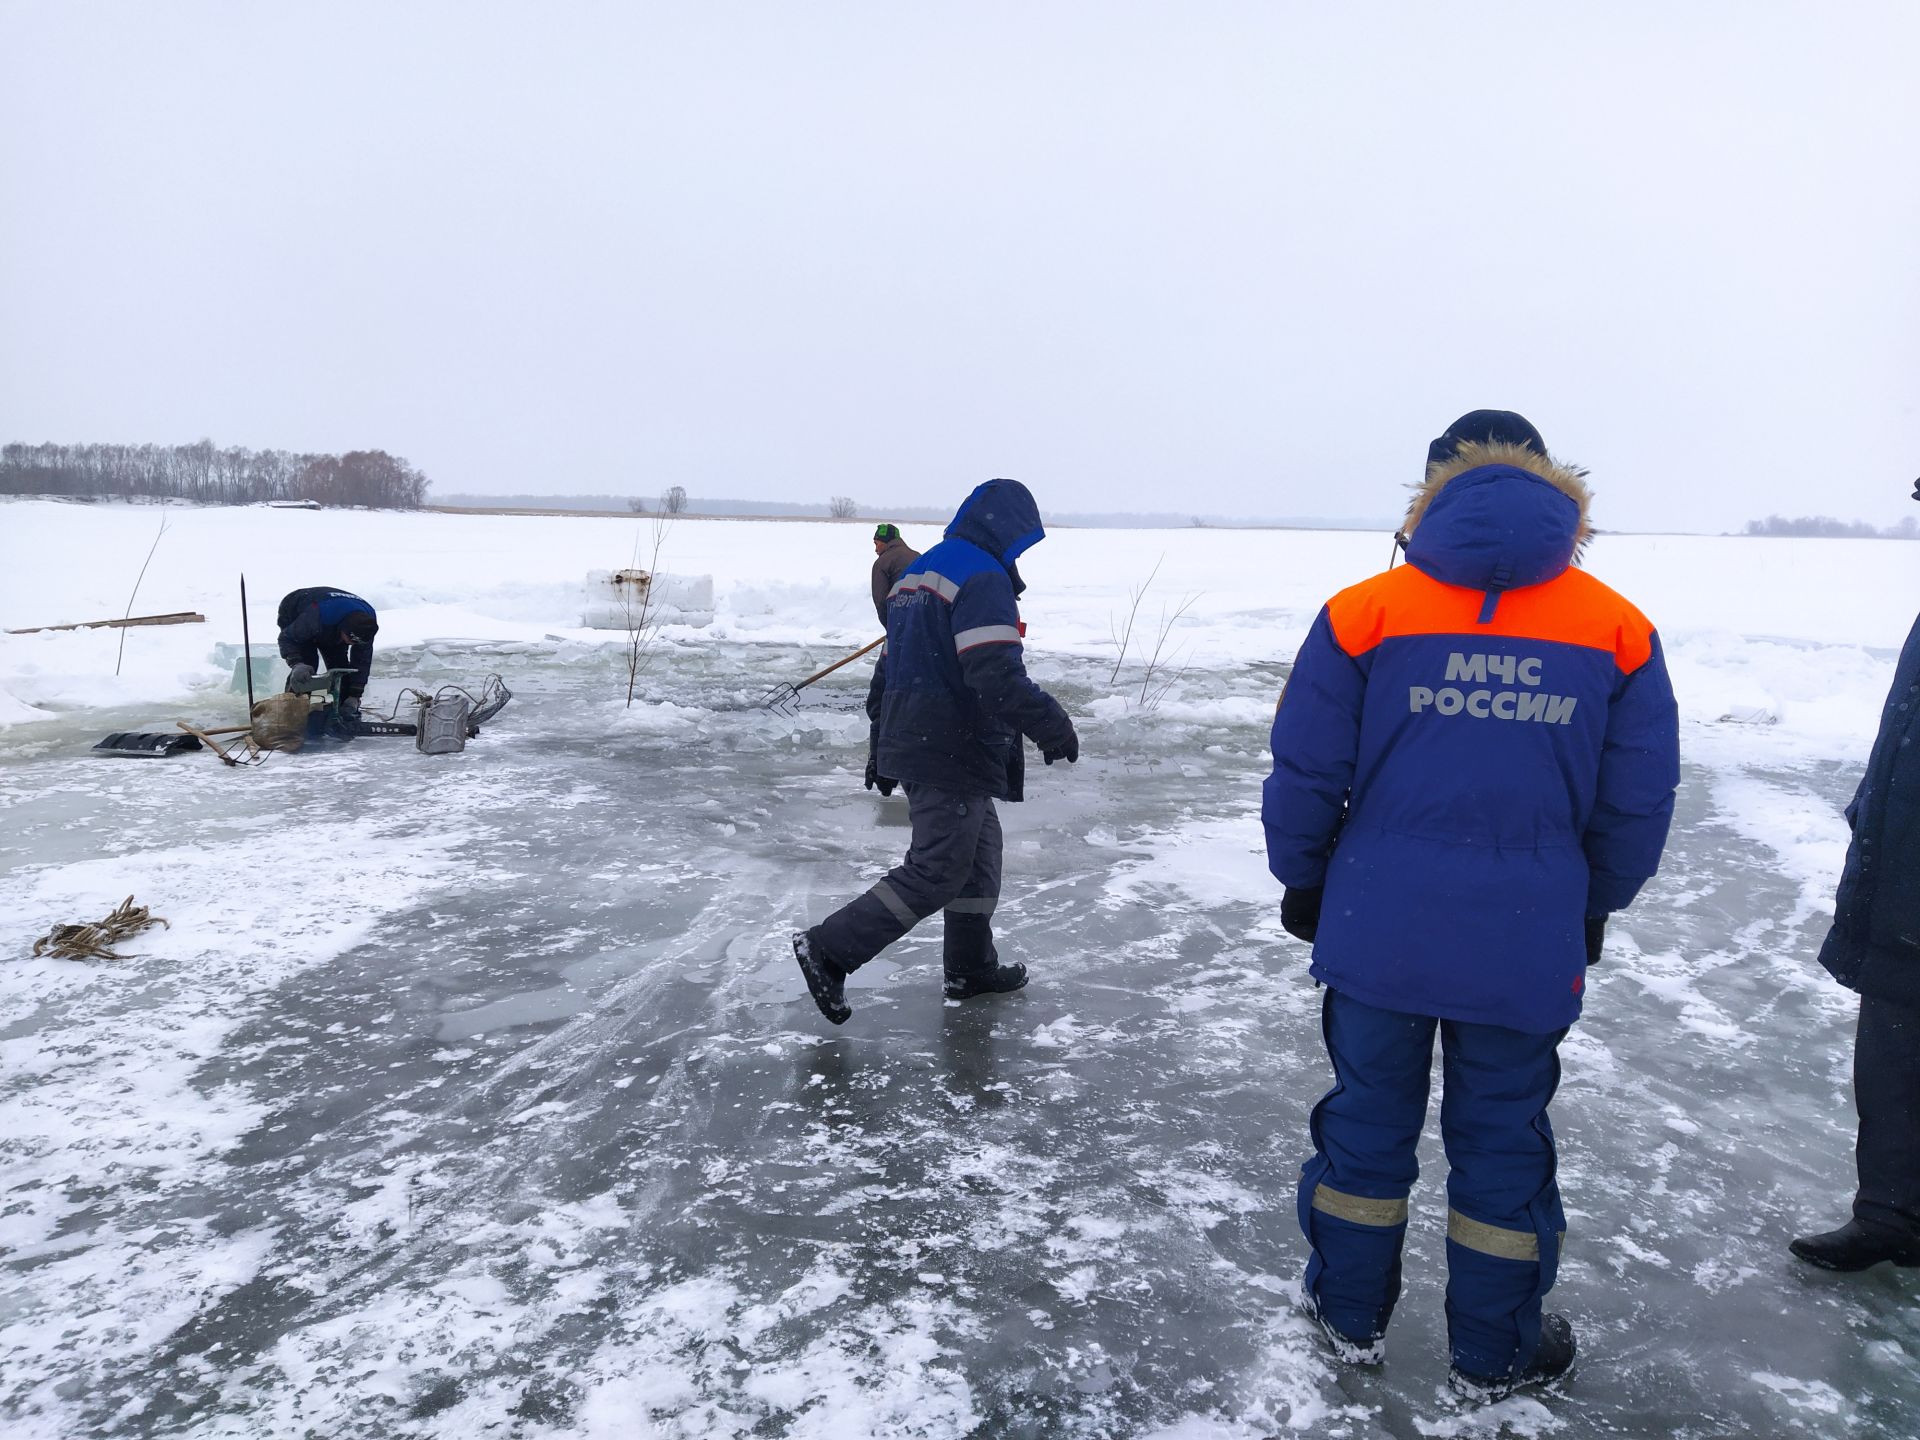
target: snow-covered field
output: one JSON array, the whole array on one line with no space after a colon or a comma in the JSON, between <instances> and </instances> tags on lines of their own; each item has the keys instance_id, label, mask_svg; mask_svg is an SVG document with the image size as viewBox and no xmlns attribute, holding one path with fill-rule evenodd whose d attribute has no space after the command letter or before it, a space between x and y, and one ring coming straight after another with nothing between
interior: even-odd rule
<instances>
[{"instance_id":1,"label":"snow-covered field","mask_svg":"<svg viewBox=\"0 0 1920 1440\"><path fill-rule=\"evenodd\" d=\"M1791 1233L1842 1219L1851 1193L1850 1002L1812 963L1846 838L1842 818L1920 590L1920 545L1604 536L1588 560L1661 626L1684 715L1685 781L1666 872L1612 932L1555 1108L1571 1234L1555 1300L1582 1328L1583 1367L1562 1393L1469 1415L1442 1398L1443 1161L1432 1142L1409 1246L1408 1290L1380 1373L1335 1372L1291 1306L1303 1253L1292 1210L1307 1108L1327 1082L1304 950L1281 933L1254 818L1272 698L1324 596L1386 563L1386 536L1287 531L1058 531L1025 562L1030 663L1081 722L1083 762L1031 771L1031 803L1010 808L1002 948L1030 962L1035 985L1005 1001L941 1004L937 926L860 974L851 1025L831 1032L802 994L782 937L866 885L901 849L905 807L862 791L864 664L822 685L792 718L758 710L755 696L873 638L861 525L681 520L664 537L662 569L715 578L714 623L669 631L640 703L623 709L616 635L578 630L585 573L645 561L652 537L636 520L291 512L0 503L0 627L115 616L163 515L168 521L136 610L201 609L209 624L166 629L112 630L0 638L0 1419L8 1436L1144 1436L1731 1435L1910 1436L1920 1431L1920 1319L1912 1274L1812 1275L1785 1256ZM213 646L239 640L239 571L247 571L258 643L284 589L325 582L360 590L382 610L375 700L408 684L505 674L518 698L459 758L376 740L229 773L204 756L122 763L85 754L104 732L242 717ZM27 959L50 924L99 916L130 892L171 921L117 965ZM1197 595L1171 637L1173 688L1149 707L1135 659L1112 680L1113 628L1158 563L1139 629Z\"/></svg>"}]
</instances>

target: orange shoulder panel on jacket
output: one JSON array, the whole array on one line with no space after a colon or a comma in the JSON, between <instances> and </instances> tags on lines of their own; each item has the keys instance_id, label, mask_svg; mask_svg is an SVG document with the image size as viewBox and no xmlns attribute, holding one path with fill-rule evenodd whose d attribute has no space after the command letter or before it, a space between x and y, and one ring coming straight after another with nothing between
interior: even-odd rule
<instances>
[{"instance_id":1,"label":"orange shoulder panel on jacket","mask_svg":"<svg viewBox=\"0 0 1920 1440\"><path fill-rule=\"evenodd\" d=\"M1367 579L1336 594L1326 605L1335 641L1343 651L1356 658L1376 647L1388 634L1389 616L1419 606L1419 601L1409 593L1409 575L1423 581L1427 578L1411 566L1400 566Z\"/></svg>"},{"instance_id":2,"label":"orange shoulder panel on jacket","mask_svg":"<svg viewBox=\"0 0 1920 1440\"><path fill-rule=\"evenodd\" d=\"M1327 605L1335 640L1350 655L1358 657L1390 638L1425 635L1494 635L1518 639L1537 639L1608 651L1624 674L1638 670L1651 656L1653 628L1647 618L1615 591L1583 571L1571 568L1549 582L1501 593L1491 622L1479 622L1487 598L1483 591L1444 584L1409 564L1383 573L1337 594Z\"/></svg>"}]
</instances>

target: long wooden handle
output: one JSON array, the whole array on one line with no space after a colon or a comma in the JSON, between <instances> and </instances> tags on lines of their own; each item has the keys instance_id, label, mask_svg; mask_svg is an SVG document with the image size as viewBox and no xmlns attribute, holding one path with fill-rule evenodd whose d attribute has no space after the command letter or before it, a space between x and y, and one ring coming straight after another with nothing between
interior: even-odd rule
<instances>
[{"instance_id":1,"label":"long wooden handle","mask_svg":"<svg viewBox=\"0 0 1920 1440\"><path fill-rule=\"evenodd\" d=\"M885 642L886 637L882 636L856 651L795 685L796 690L803 689L875 649Z\"/></svg>"},{"instance_id":2,"label":"long wooden handle","mask_svg":"<svg viewBox=\"0 0 1920 1440\"><path fill-rule=\"evenodd\" d=\"M200 740L225 765L238 768L239 762L206 731L193 726L184 721L177 720L176 724L178 728Z\"/></svg>"}]
</instances>

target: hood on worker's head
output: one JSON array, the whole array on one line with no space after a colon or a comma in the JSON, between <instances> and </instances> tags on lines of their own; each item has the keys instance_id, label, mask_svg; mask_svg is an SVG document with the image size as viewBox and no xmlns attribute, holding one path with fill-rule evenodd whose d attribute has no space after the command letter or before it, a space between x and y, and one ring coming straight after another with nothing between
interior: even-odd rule
<instances>
[{"instance_id":1,"label":"hood on worker's head","mask_svg":"<svg viewBox=\"0 0 1920 1440\"><path fill-rule=\"evenodd\" d=\"M1045 537L1037 505L1028 489L1016 480L996 478L977 486L962 504L944 533L946 537L965 540L990 553L1011 572L1018 557Z\"/></svg>"},{"instance_id":2,"label":"hood on worker's head","mask_svg":"<svg viewBox=\"0 0 1920 1440\"><path fill-rule=\"evenodd\" d=\"M1408 560L1443 583L1484 590L1507 590L1542 583L1559 575L1576 560L1593 534L1589 516L1592 497L1583 470L1557 462L1527 444L1497 440L1464 442L1447 458L1429 465L1424 479L1416 486L1403 526Z\"/></svg>"}]
</instances>

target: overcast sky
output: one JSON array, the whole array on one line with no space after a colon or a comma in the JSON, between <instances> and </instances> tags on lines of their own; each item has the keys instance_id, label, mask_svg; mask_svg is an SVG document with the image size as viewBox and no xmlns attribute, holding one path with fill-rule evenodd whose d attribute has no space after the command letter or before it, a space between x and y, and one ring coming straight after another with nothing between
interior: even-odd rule
<instances>
[{"instance_id":1,"label":"overcast sky","mask_svg":"<svg viewBox=\"0 0 1920 1440\"><path fill-rule=\"evenodd\" d=\"M1131 509L1350 516L1394 514L1433 434L1468 407L1522 409L1560 457L1592 467L1602 526L1723 530L1770 511L1898 520L1920 455L1920 4L1096 4L23 4L0 0L0 440L214 440L299 449L385 448L425 468L439 491L653 493L678 482L696 496L943 503L991 474L1024 478L1049 510Z\"/></svg>"}]
</instances>

